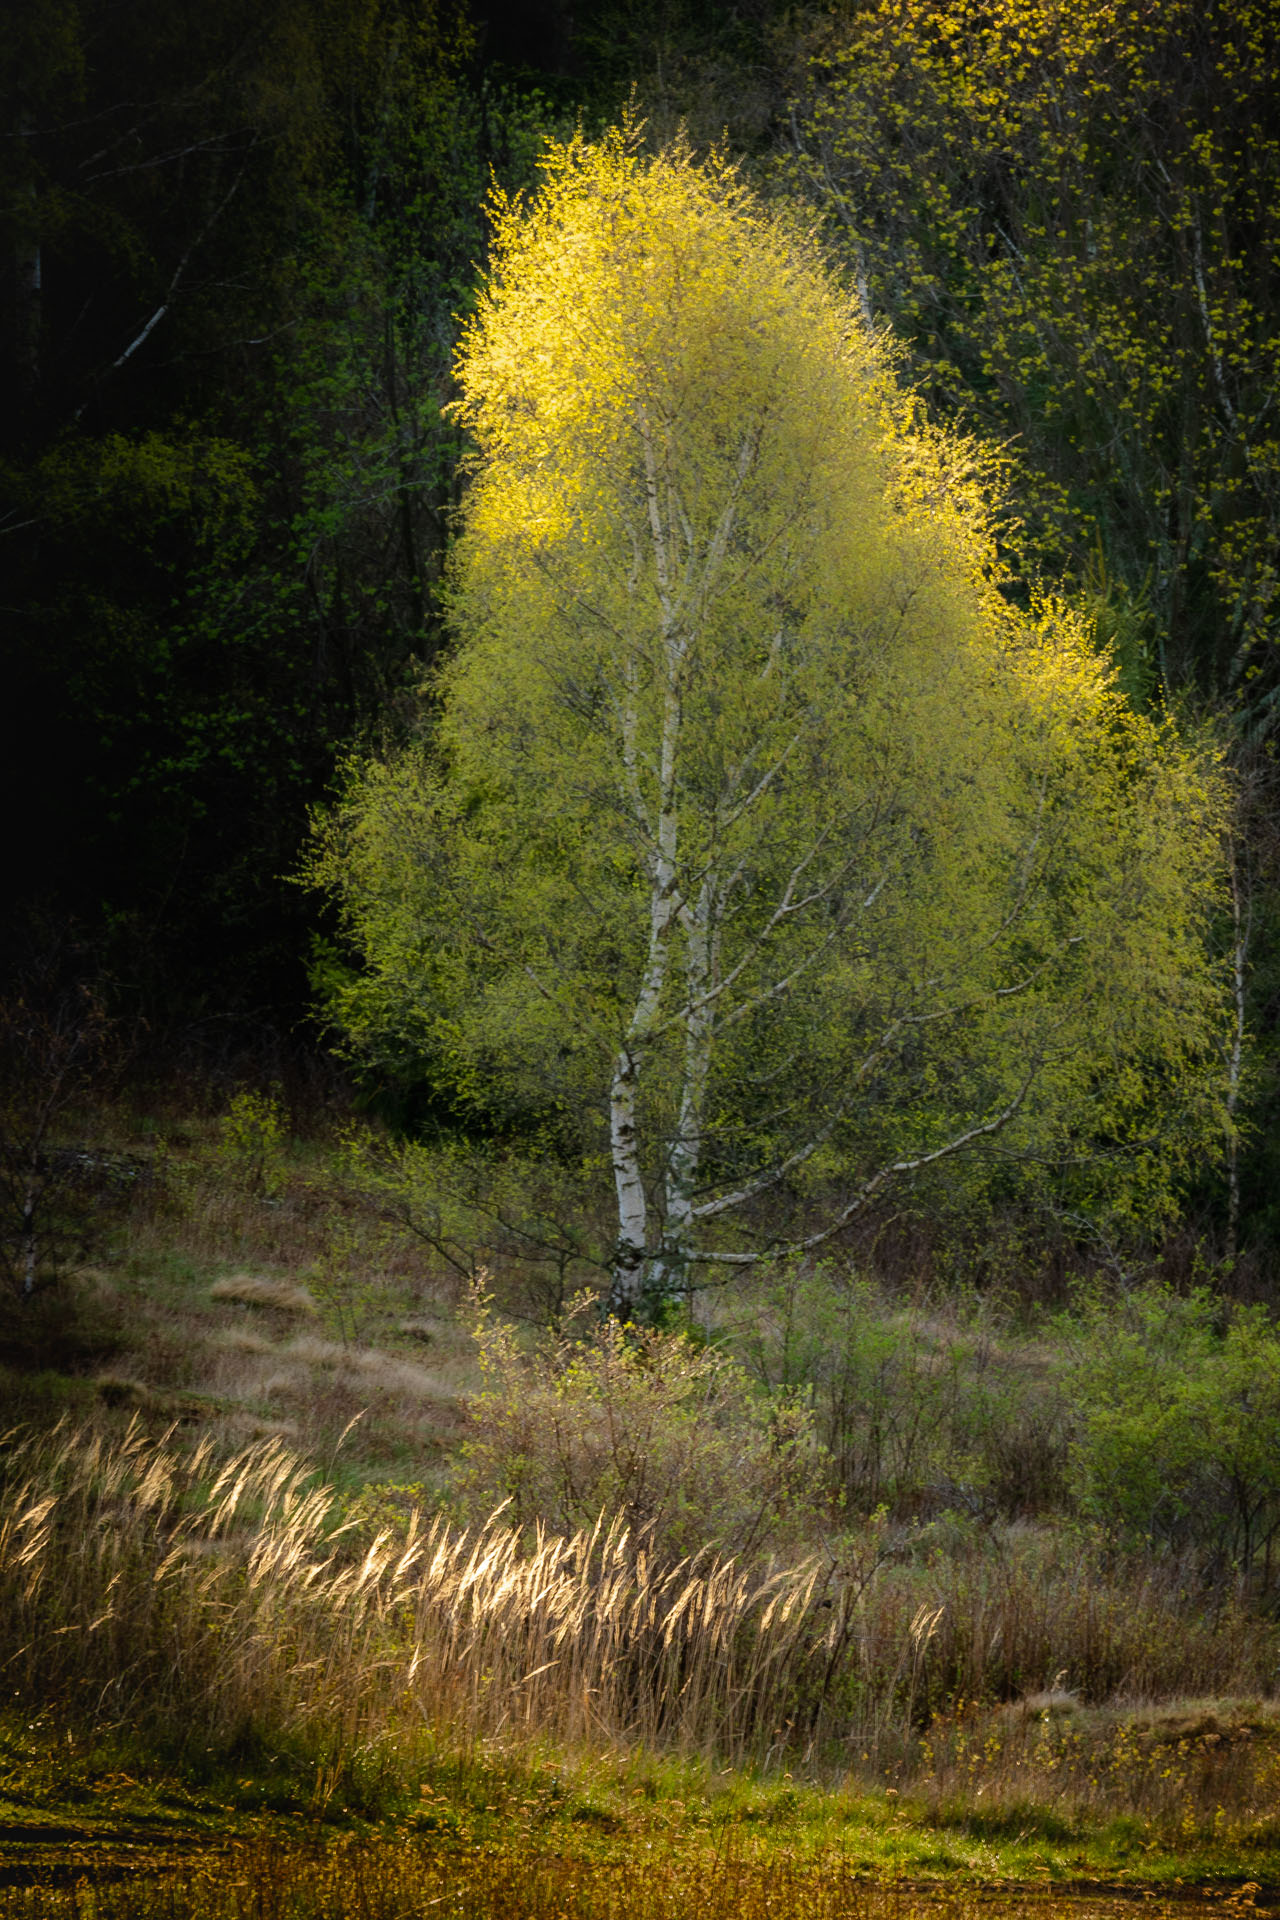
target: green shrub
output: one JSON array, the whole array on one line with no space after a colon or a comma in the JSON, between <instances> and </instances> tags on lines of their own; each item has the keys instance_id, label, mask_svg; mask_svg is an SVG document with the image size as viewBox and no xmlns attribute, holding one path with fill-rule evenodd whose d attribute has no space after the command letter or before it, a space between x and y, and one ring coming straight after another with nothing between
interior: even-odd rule
<instances>
[{"instance_id":1,"label":"green shrub","mask_svg":"<svg viewBox=\"0 0 1280 1920\"><path fill-rule=\"evenodd\" d=\"M274 1096L245 1089L233 1096L219 1128L219 1157L250 1192L272 1195L281 1182L283 1157L288 1135L287 1119L281 1104Z\"/></svg>"},{"instance_id":2,"label":"green shrub","mask_svg":"<svg viewBox=\"0 0 1280 1920\"><path fill-rule=\"evenodd\" d=\"M724 1351L697 1345L685 1334L602 1323L587 1338L548 1333L532 1348L522 1347L512 1327L495 1319L479 1296L476 1330L486 1385L468 1404L472 1432L460 1494L476 1517L507 1500L517 1524L543 1522L559 1532L591 1525L602 1512L617 1513L661 1550L686 1555L708 1546L742 1556L804 1544L821 1525L828 1502L828 1459L816 1438L808 1398L797 1390L762 1391Z\"/></svg>"},{"instance_id":3,"label":"green shrub","mask_svg":"<svg viewBox=\"0 0 1280 1920\"><path fill-rule=\"evenodd\" d=\"M790 1267L776 1273L751 1300L749 1323L739 1338L754 1374L774 1389L810 1384L817 1428L851 1511L870 1513L882 1505L901 1516L949 1507L1013 1517L1053 1507L1063 1496L1067 1412L1054 1382L1011 1341L999 1341L978 1315L968 1321L951 1306L943 1316L887 1300L871 1282L824 1268Z\"/></svg>"},{"instance_id":4,"label":"green shrub","mask_svg":"<svg viewBox=\"0 0 1280 1920\"><path fill-rule=\"evenodd\" d=\"M390 1225L433 1250L443 1274L472 1285L480 1271L506 1314L544 1326L558 1326L569 1302L586 1288L602 1286L608 1269L609 1226L593 1217L588 1182L562 1163L551 1141L523 1148L460 1140L396 1141L367 1129L351 1129L343 1145L345 1175Z\"/></svg>"},{"instance_id":5,"label":"green shrub","mask_svg":"<svg viewBox=\"0 0 1280 1920\"><path fill-rule=\"evenodd\" d=\"M1207 1570L1257 1576L1269 1588L1273 1548L1280 1529L1280 1333L1263 1307L1228 1306L1203 1287L1182 1297L1154 1284L1136 1291L1120 1304L1094 1299L1084 1311L1068 1381L1078 1406L1079 1430L1072 1454L1073 1480L1085 1512L1167 1546L1190 1548Z\"/></svg>"}]
</instances>

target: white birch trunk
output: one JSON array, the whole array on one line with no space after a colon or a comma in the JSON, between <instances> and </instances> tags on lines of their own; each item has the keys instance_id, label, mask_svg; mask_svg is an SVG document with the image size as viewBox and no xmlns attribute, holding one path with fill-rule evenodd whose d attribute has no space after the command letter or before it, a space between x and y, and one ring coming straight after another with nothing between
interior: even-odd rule
<instances>
[{"instance_id":1,"label":"white birch trunk","mask_svg":"<svg viewBox=\"0 0 1280 1920\"><path fill-rule=\"evenodd\" d=\"M676 879L678 820L675 800L681 715L679 677L683 659L670 596L667 542L661 516L656 461L647 422L641 421L646 460L648 519L662 613L666 679L661 720L655 842L650 863L649 928L645 968L638 997L615 1060L610 1092L610 1146L618 1219L618 1229L608 1305L609 1313L628 1321L644 1316L648 1281L648 1208L638 1142L637 1099L646 1047L660 1010L667 977L671 940L679 907ZM635 744L638 729L633 688L629 685L623 705L624 760L630 785L638 779Z\"/></svg>"},{"instance_id":2,"label":"white birch trunk","mask_svg":"<svg viewBox=\"0 0 1280 1920\"><path fill-rule=\"evenodd\" d=\"M669 1156L664 1195L664 1230L661 1251L655 1264L650 1287L659 1302L677 1298L687 1291L690 1262L694 1253L694 1197L701 1163L715 1021L713 994L715 963L715 936L713 922L716 891L710 876L700 890L697 903L682 916L686 945L686 1004L683 1069L677 1134Z\"/></svg>"},{"instance_id":3,"label":"white birch trunk","mask_svg":"<svg viewBox=\"0 0 1280 1920\"><path fill-rule=\"evenodd\" d=\"M23 1271L22 1294L24 1299L28 1299L34 1294L36 1287L38 1249L35 1222L37 1203L37 1179L33 1170L25 1193L22 1220Z\"/></svg>"},{"instance_id":4,"label":"white birch trunk","mask_svg":"<svg viewBox=\"0 0 1280 1920\"><path fill-rule=\"evenodd\" d=\"M648 950L641 988L623 1042L616 1055L610 1094L611 1154L618 1214L618 1232L609 1305L610 1313L629 1320L642 1310L648 1248L647 1203L639 1153L636 1110L640 1075L647 1044L660 1009L667 977L671 940L679 906L676 884L677 817L672 803L679 727L679 700L670 689L664 707L660 781L663 801L658 820L657 846L651 868Z\"/></svg>"},{"instance_id":5,"label":"white birch trunk","mask_svg":"<svg viewBox=\"0 0 1280 1920\"><path fill-rule=\"evenodd\" d=\"M1246 1027L1246 980L1249 937L1248 914L1242 911L1239 863L1234 845L1231 850L1230 881L1233 922L1233 1032L1228 1057L1228 1082L1226 1106L1228 1125L1228 1211L1226 1256L1229 1261L1234 1261L1238 1246L1240 1211L1239 1138L1236 1121L1241 1085L1244 1042Z\"/></svg>"},{"instance_id":6,"label":"white birch trunk","mask_svg":"<svg viewBox=\"0 0 1280 1920\"><path fill-rule=\"evenodd\" d=\"M610 1139L618 1218L618 1233L615 1249L608 1311L621 1319L633 1319L638 1309L643 1286L647 1241L647 1201L639 1159L636 1120L637 1061L629 1046L623 1045L617 1055L610 1093Z\"/></svg>"},{"instance_id":7,"label":"white birch trunk","mask_svg":"<svg viewBox=\"0 0 1280 1920\"><path fill-rule=\"evenodd\" d=\"M21 194L22 210L27 214L29 225L20 228L13 255L14 287L14 355L16 369L24 396L29 399L36 394L40 384L40 346L42 322L42 251L37 229L38 213L36 186L32 180ZM20 142L31 142L35 132L34 117L25 113L19 122L18 135Z\"/></svg>"},{"instance_id":8,"label":"white birch trunk","mask_svg":"<svg viewBox=\"0 0 1280 1920\"><path fill-rule=\"evenodd\" d=\"M702 1153L705 1105L716 1019L712 982L718 877L713 867L704 877L694 906L682 900L679 883L679 767L682 721L682 686L693 629L704 619L736 523L738 494L755 457L760 433L747 434L739 448L735 489L721 514L704 556L696 591L692 589L692 533L674 490L665 484L657 438L646 414L637 420L645 465L645 512L661 618L661 645L664 677L652 859L647 963L640 993L615 1063L610 1096L610 1139L619 1225L608 1311L625 1319L649 1319L685 1289L694 1243L694 1194ZM659 1246L651 1248L647 1201L638 1146L637 1100L646 1047L661 1016L673 937L679 928L685 935L685 1011L682 1017L684 1052L677 1134L669 1154L663 1194L663 1229ZM640 796L635 679L625 675L626 689L620 713L626 798L637 820L648 818ZM683 538L686 566L681 587L676 561Z\"/></svg>"}]
</instances>

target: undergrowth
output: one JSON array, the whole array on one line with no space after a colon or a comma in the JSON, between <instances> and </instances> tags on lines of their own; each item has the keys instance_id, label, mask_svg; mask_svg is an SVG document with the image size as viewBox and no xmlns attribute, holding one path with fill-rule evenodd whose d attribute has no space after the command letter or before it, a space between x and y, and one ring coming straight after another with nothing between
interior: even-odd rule
<instances>
[{"instance_id":1,"label":"undergrowth","mask_svg":"<svg viewBox=\"0 0 1280 1920\"><path fill-rule=\"evenodd\" d=\"M690 1836L757 1835L774 1855L834 1848L868 1874L1055 1874L1261 1878L1280 1853L1280 1714L1272 1704L1280 1644L1272 1605L1272 1405L1253 1390L1279 1350L1262 1315L1155 1288L1033 1321L987 1300L909 1298L835 1269L778 1276L675 1333L629 1339L563 1318L541 1335L511 1320L522 1281L509 1263L477 1346L458 1311L461 1290L309 1148L240 1103L238 1133L210 1118L172 1129L90 1265L35 1299L50 1328L39 1367L18 1355L0 1377L10 1431L0 1438L0 1825L15 1805L57 1826L69 1797L101 1809L110 1779L178 1808L207 1837L259 1817L315 1823L377 1821L392 1850L365 1871L369 1913L391 1912L405 1885L436 1901L403 1842L497 1849L600 1839L618 1867L546 1884L564 1914L677 1912L720 1854L633 1895L631 1857ZM194 1867L173 1911L326 1914L331 1860L278 1885L246 1854L235 1868ZM1124 1449L1158 1458L1162 1532L1105 1506ZM1251 1532L1246 1548L1223 1536L1216 1488L1247 1430ZM773 1911L890 1912L837 1877L811 1900L783 1876ZM151 1915L142 1881L101 1885L98 1912ZM474 1868L468 1913L505 1916L499 1879ZM3 1731L30 1725L54 1730L40 1765ZM1149 1349L1169 1376L1159 1406L1144 1392ZM740 1912L767 1898L739 1877ZM1090 1395L1104 1376L1111 1398L1098 1419Z\"/></svg>"},{"instance_id":2,"label":"undergrowth","mask_svg":"<svg viewBox=\"0 0 1280 1920\"><path fill-rule=\"evenodd\" d=\"M1107 1800L1182 1819L1186 1795L1151 1799L1135 1745L1131 1770L1086 1726L1078 1695L1028 1693L1054 1664L1069 1662L1085 1695L1157 1699L1188 1691L1262 1692L1276 1643L1243 1609L1191 1600L1177 1585L1077 1542L1012 1529L996 1547L908 1552L880 1519L792 1565L740 1562L705 1551L674 1560L619 1520L559 1535L513 1527L502 1513L471 1529L414 1513L376 1526L274 1437L220 1459L210 1441L149 1436L136 1417L119 1437L71 1424L7 1436L0 1489L0 1658L16 1699L63 1712L74 1724L132 1728L181 1759L216 1753L284 1754L313 1778L313 1797L399 1793L427 1750L528 1752L546 1741L574 1751L671 1751L724 1765L803 1769L812 1777L932 1782L934 1803L1030 1781L1064 1806Z\"/></svg>"},{"instance_id":3,"label":"undergrowth","mask_svg":"<svg viewBox=\"0 0 1280 1920\"><path fill-rule=\"evenodd\" d=\"M811 1860L778 1849L675 1850L653 1846L594 1857L513 1845L490 1845L445 1853L428 1843L400 1840L371 1845L352 1839L323 1845L236 1845L220 1856L166 1861L160 1871L111 1874L72 1862L61 1883L0 1888L0 1917L10 1920L159 1920L350 1920L403 1920L403 1915L428 1913L449 1920L649 1920L943 1920L1028 1920L1045 1912L1043 1892L1003 1894L965 1886L949 1890L875 1881L837 1852ZM1130 1910L1132 1903L1095 1895L1070 1905L1078 1920L1098 1920ZM1218 1911L1253 1913L1256 1887L1248 1883ZM1152 1899L1145 1911L1158 1917L1178 1910Z\"/></svg>"}]
</instances>

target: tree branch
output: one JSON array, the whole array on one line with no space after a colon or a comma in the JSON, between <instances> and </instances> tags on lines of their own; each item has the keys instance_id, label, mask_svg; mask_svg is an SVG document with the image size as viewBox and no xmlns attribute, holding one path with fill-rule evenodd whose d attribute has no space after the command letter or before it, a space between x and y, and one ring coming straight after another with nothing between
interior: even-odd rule
<instances>
[{"instance_id":1,"label":"tree branch","mask_svg":"<svg viewBox=\"0 0 1280 1920\"><path fill-rule=\"evenodd\" d=\"M812 1235L787 1245L764 1248L751 1252L728 1250L694 1252L690 1259L700 1264L753 1265L766 1258L786 1258L812 1251L838 1234L890 1180L919 1171L953 1156L979 1140L999 1133L1019 1112L1043 1062L1036 1059L1013 1098L994 1116L961 1132L931 1152L891 1162L870 1177L827 1227Z\"/></svg>"}]
</instances>

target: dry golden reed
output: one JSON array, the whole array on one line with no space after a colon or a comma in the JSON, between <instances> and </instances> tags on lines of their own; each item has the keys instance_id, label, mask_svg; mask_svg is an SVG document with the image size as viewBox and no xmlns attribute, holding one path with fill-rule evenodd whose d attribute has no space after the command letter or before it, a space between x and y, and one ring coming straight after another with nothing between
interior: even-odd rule
<instances>
[{"instance_id":1,"label":"dry golden reed","mask_svg":"<svg viewBox=\"0 0 1280 1920\"><path fill-rule=\"evenodd\" d=\"M557 1738L745 1748L793 1702L801 1669L837 1643L845 1616L818 1563L762 1574L704 1556L661 1565L617 1521L565 1538L537 1535L528 1543L498 1516L475 1530L411 1521L406 1539L382 1530L369 1539L335 1521L334 1496L274 1437L219 1465L207 1440L186 1453L169 1436L149 1440L136 1422L113 1444L89 1432L8 1438L0 1516L0 1585L7 1670L27 1698L66 1698L95 1712L198 1726L213 1740L306 1728L346 1744L401 1718L470 1739L526 1730Z\"/></svg>"},{"instance_id":2,"label":"dry golden reed","mask_svg":"<svg viewBox=\"0 0 1280 1920\"><path fill-rule=\"evenodd\" d=\"M634 1744L743 1761L795 1756L841 1766L871 1750L905 1759L908 1742L949 1699L1014 1697L1070 1662L1079 1685L1105 1682L1153 1697L1185 1686L1189 1662L1208 1686L1255 1685L1272 1645L1241 1617L1201 1618L1156 1581L1092 1580L1079 1555L1010 1550L993 1562L903 1564L875 1536L785 1568L740 1564L705 1551L672 1563L614 1519L566 1537L515 1530L500 1513L475 1529L412 1517L406 1531L372 1530L344 1520L335 1493L274 1436L220 1461L208 1439L184 1448L174 1431L154 1439L135 1420L121 1438L70 1429L10 1434L0 1444L0 1656L7 1687L28 1702L57 1704L94 1723L128 1724L189 1743L292 1742L333 1768L387 1736L414 1729L448 1741Z\"/></svg>"}]
</instances>

